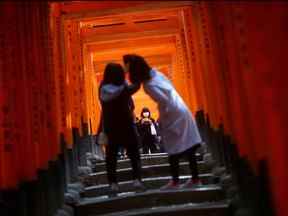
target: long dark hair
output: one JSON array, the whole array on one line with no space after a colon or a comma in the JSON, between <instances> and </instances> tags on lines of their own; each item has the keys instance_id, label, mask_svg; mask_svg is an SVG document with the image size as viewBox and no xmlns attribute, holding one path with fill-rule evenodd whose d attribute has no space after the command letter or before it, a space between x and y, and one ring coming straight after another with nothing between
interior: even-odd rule
<instances>
[{"instance_id":1,"label":"long dark hair","mask_svg":"<svg viewBox=\"0 0 288 216\"><path fill-rule=\"evenodd\" d=\"M104 76L101 85L107 84L122 85L125 81L125 73L123 68L120 64L116 63L108 63L105 68L104 72Z\"/></svg>"},{"instance_id":2,"label":"long dark hair","mask_svg":"<svg viewBox=\"0 0 288 216\"><path fill-rule=\"evenodd\" d=\"M129 64L129 78L132 83L140 83L148 80L152 77L150 77L150 72L151 68L144 58L141 56L134 54L128 54L123 56L123 60L124 64Z\"/></svg>"}]
</instances>

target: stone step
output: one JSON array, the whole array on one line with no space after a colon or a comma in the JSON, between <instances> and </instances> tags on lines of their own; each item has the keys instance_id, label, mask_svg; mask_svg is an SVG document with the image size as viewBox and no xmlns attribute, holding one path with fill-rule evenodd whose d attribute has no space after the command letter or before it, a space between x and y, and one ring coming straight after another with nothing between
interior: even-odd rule
<instances>
[{"instance_id":1,"label":"stone step","mask_svg":"<svg viewBox=\"0 0 288 216\"><path fill-rule=\"evenodd\" d=\"M168 163L168 155L165 153L156 153L154 154L142 154L141 157L141 162L142 166L145 166L159 164L157 165ZM118 160L117 167L119 169L131 168L130 160L129 159L125 159L123 160ZM97 163L92 167L93 172L99 172L106 171L106 163L104 162L99 162L101 163ZM202 156L199 154L197 154L198 161L200 161L202 160ZM180 161L187 161L185 158L181 158Z\"/></svg>"},{"instance_id":2,"label":"stone step","mask_svg":"<svg viewBox=\"0 0 288 216\"><path fill-rule=\"evenodd\" d=\"M86 198L81 201L76 207L77 215L85 216L106 214L118 211L125 211L129 209L137 209L153 207L162 206L166 206L187 203L213 202L216 201L223 200L224 194L222 189L218 186L203 186L198 188L188 189L169 190L165 191L157 190L151 190L139 193L134 192L126 193L119 193L116 197L112 197L108 198L106 196L94 198Z\"/></svg>"},{"instance_id":3,"label":"stone step","mask_svg":"<svg viewBox=\"0 0 288 216\"><path fill-rule=\"evenodd\" d=\"M163 206L148 208L136 209L118 212L116 212L105 214L101 214L101 216L180 216L178 215L185 216L227 216L229 215L228 208L229 204L227 202L223 201L218 201L220 202L202 203L189 203L181 204L177 205ZM93 216L95 215L90 215Z\"/></svg>"},{"instance_id":4,"label":"stone step","mask_svg":"<svg viewBox=\"0 0 288 216\"><path fill-rule=\"evenodd\" d=\"M111 193L111 191L108 184L104 184L100 185L92 186L85 188L84 192L81 193L81 197L92 197L108 195L108 197ZM142 179L143 182L146 188L146 190L157 189L166 184L171 178L170 176L162 176L160 177L154 177L146 178ZM133 181L129 180L131 181L127 181L119 182L119 191L120 193L134 191L135 189L133 185ZM200 174L200 177L202 181L203 185L211 184L215 183L215 180L213 175L209 174ZM189 175L185 176L183 175L179 177L180 181L181 185L184 182L192 177Z\"/></svg>"},{"instance_id":5,"label":"stone step","mask_svg":"<svg viewBox=\"0 0 288 216\"><path fill-rule=\"evenodd\" d=\"M170 175L170 171L169 164L165 163L167 164L160 164L154 165L142 166L142 178L168 176ZM85 177L85 185L88 186L94 185L107 184L107 179L106 175L107 175L106 171L101 171L103 172L98 172L89 174L89 176ZM120 169L117 170L117 174L118 182L131 180L132 173L132 169L129 167L130 168ZM182 175L188 175L190 174L189 163L187 162L181 162L180 165L179 174ZM204 162L198 162L199 173L202 174L211 172L211 167L207 166Z\"/></svg>"}]
</instances>

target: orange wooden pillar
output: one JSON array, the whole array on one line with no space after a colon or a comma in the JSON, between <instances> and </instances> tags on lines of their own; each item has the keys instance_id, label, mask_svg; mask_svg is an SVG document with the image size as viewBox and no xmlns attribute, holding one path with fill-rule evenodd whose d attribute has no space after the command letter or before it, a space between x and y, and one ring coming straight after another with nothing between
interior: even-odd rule
<instances>
[{"instance_id":1,"label":"orange wooden pillar","mask_svg":"<svg viewBox=\"0 0 288 216\"><path fill-rule=\"evenodd\" d=\"M219 116L221 112L220 103L220 97L219 90L217 87L217 70L215 64L215 57L213 52L212 41L213 35L211 35L210 25L209 21L209 17L205 3L200 3L196 6L198 10L196 16L198 15L198 21L196 24L198 35L199 51L200 57L202 61L202 65L203 81L206 82L207 95L206 96L208 100L209 108L208 112L210 117L210 121L213 128L217 128L220 122L220 118Z\"/></svg>"},{"instance_id":2,"label":"orange wooden pillar","mask_svg":"<svg viewBox=\"0 0 288 216\"><path fill-rule=\"evenodd\" d=\"M37 143L36 139L37 133L40 133L38 128L34 130L32 122L33 122L32 117L38 116L33 108L37 106L35 103L32 107L32 101L34 102L32 91L32 83L34 76L35 70L32 69L33 61L31 46L32 38L32 34L31 36L33 30L30 22L32 15L28 5L23 5L22 11L19 15L17 23L21 24L19 26L19 39L20 44L18 44L19 48L20 55L21 61L19 71L21 71L23 80L22 81L22 85L19 85L19 89L20 87L24 93L23 102L24 113L22 109L22 127L26 129L23 131L23 135L26 136L26 140L24 142L20 147L21 152L19 156L21 161L20 166L22 166L22 169L20 169L20 175L21 181L30 181L36 179L37 165ZM31 52L27 52L28 49ZM29 160L26 158L29 157Z\"/></svg>"},{"instance_id":3,"label":"orange wooden pillar","mask_svg":"<svg viewBox=\"0 0 288 216\"><path fill-rule=\"evenodd\" d=\"M3 139L1 143L2 150L1 165L4 175L3 186L9 188L15 188L19 182L26 181L35 180L37 169L48 169L48 161L52 159L52 153L51 148L54 143L56 133L52 124L54 120L51 99L52 97L49 92L53 82L50 78L50 70L47 56L49 48L48 45L48 23L47 19L48 15L48 4L20 4L8 3L1 6L2 14L2 18L7 20L4 27L5 31L1 33L3 42L1 47L3 58L1 65L1 103L3 109L1 121L1 132ZM4 163L10 167L4 166Z\"/></svg>"},{"instance_id":4,"label":"orange wooden pillar","mask_svg":"<svg viewBox=\"0 0 288 216\"><path fill-rule=\"evenodd\" d=\"M89 48L89 46L85 45L83 47L83 54L84 60L83 58L84 70L85 97L85 118L89 126L89 132L92 133L94 132L95 123L94 122L93 114L93 110L95 107L93 105L93 78L94 80L96 76L93 72L93 64L91 54ZM93 75L94 74L94 78ZM92 132L91 130L92 128Z\"/></svg>"},{"instance_id":5,"label":"orange wooden pillar","mask_svg":"<svg viewBox=\"0 0 288 216\"><path fill-rule=\"evenodd\" d=\"M213 89L213 97L215 97L214 103L216 111L215 113L216 121L214 127L219 127L220 123L224 127L225 133L231 133L230 124L231 124L229 115L229 111L227 101L227 84L226 80L224 64L223 64L221 52L224 49L221 46L218 33L216 29L218 29L218 24L212 16L213 12L211 7L211 3L207 3L202 5L202 18L203 16L202 25L204 39L203 43L205 44L207 63L209 66L209 76L211 80L211 85Z\"/></svg>"},{"instance_id":6,"label":"orange wooden pillar","mask_svg":"<svg viewBox=\"0 0 288 216\"><path fill-rule=\"evenodd\" d=\"M78 128L81 132L81 125L80 92L79 85L80 87L80 78L82 71L80 59L80 55L81 51L79 46L80 42L79 37L78 22L74 21L67 20L64 27L66 32L65 39L66 46L65 49L66 61L67 85L70 98L71 102L71 111L70 109L71 115L71 128Z\"/></svg>"},{"instance_id":7,"label":"orange wooden pillar","mask_svg":"<svg viewBox=\"0 0 288 216\"><path fill-rule=\"evenodd\" d=\"M18 143L15 139L15 135L20 132L20 128L17 129L16 123L17 121L17 104L16 98L22 95L17 95L16 88L18 84L13 77L19 75L16 70L17 60L17 48L15 43L14 43L17 37L15 30L17 24L15 15L18 12L12 3L1 4L1 20L6 20L1 27L1 72L0 70L1 77L0 81L1 93L1 126L1 147L0 151L1 157L1 182L0 189L7 189L16 188L19 180L18 176L17 159L13 160L17 155L18 148ZM12 54L16 57L11 59ZM9 73L5 73L5 71L9 71Z\"/></svg>"},{"instance_id":8,"label":"orange wooden pillar","mask_svg":"<svg viewBox=\"0 0 288 216\"><path fill-rule=\"evenodd\" d=\"M198 58L196 57L195 48L195 35L193 31L195 27L194 26L193 12L191 7L187 7L189 8L184 8L181 15L183 19L184 34L185 46L186 48L185 53L185 57L187 60L187 68L190 68L187 72L187 84L190 88L189 89L190 97L193 101L195 108L194 112L195 111L203 110L205 105L204 98L204 93L203 86L201 82L201 78L200 76L201 70L199 70Z\"/></svg>"},{"instance_id":9,"label":"orange wooden pillar","mask_svg":"<svg viewBox=\"0 0 288 216\"><path fill-rule=\"evenodd\" d=\"M54 115L53 117L54 121L53 123L55 135L54 139L57 139L52 143L56 142L54 146L53 151L55 155L59 155L61 152L60 139L61 133L63 136L65 125L65 109L64 82L64 72L62 63L63 61L63 57L61 54L61 44L60 46L61 38L61 29L60 8L58 4L52 3L48 6L50 7L49 22L49 35L50 59L51 81L52 81L51 85L51 89L50 93L52 98L53 103L52 107Z\"/></svg>"},{"instance_id":10,"label":"orange wooden pillar","mask_svg":"<svg viewBox=\"0 0 288 216\"><path fill-rule=\"evenodd\" d=\"M199 90L198 94L201 99L202 103L201 106L204 111L205 115L207 114L211 115L213 108L212 108L210 91L209 88L209 84L205 70L205 59L203 56L203 45L201 41L203 36L199 28L201 27L200 24L199 6L195 5L190 9L192 10L187 12L187 18L192 18L190 26L190 33L191 37L190 42L192 48L193 45L193 50L191 50L191 56L193 71L193 73L196 85Z\"/></svg>"},{"instance_id":11,"label":"orange wooden pillar","mask_svg":"<svg viewBox=\"0 0 288 216\"><path fill-rule=\"evenodd\" d=\"M52 45L51 43L52 59L53 64L52 66L54 70L55 84L55 92L54 94L56 102L57 124L58 124L57 129L59 132L59 134L66 134L69 139L65 139L68 144L72 144L71 143L72 136L70 136L71 132L66 132L67 123L66 119L68 107L67 109L67 98L66 77L66 73L64 65L64 45L63 41L64 39L63 30L61 26L61 13L60 15L61 8L58 3L51 3L50 5L51 9L50 14L50 34Z\"/></svg>"},{"instance_id":12,"label":"orange wooden pillar","mask_svg":"<svg viewBox=\"0 0 288 216\"><path fill-rule=\"evenodd\" d=\"M227 100L226 104L231 108L226 109L231 116L230 117L231 131L234 139L237 141L240 152L241 155L246 156L251 160L249 161L254 161L254 151L253 147L250 143L252 142L251 130L249 130L250 125L248 125L249 119L249 112L246 98L247 98L245 89L243 85L242 72L242 67L241 62L239 62L240 57L239 56L238 38L239 34L234 27L232 22L233 18L231 11L231 5L223 3L221 7L217 8L221 14L221 21L219 21L220 29L220 42L223 49L222 56L223 60L219 59L226 67L224 73L225 78L223 86L226 86L226 96Z\"/></svg>"},{"instance_id":13,"label":"orange wooden pillar","mask_svg":"<svg viewBox=\"0 0 288 216\"><path fill-rule=\"evenodd\" d=\"M218 109L217 118L217 122L223 124L225 134L231 134L233 121L229 100L229 91L230 81L228 72L229 72L227 63L229 62L225 53L226 51L226 47L224 34L225 34L223 27L225 24L222 22L217 20L217 18L221 19L225 19L225 11L223 8L223 4L216 3L214 4L208 3L205 8L207 19L206 27L209 35L209 41L206 41L211 49L210 54L210 61L212 62L213 70L211 74L213 77L214 86L217 90L217 103ZM221 12L224 13L222 17Z\"/></svg>"},{"instance_id":14,"label":"orange wooden pillar","mask_svg":"<svg viewBox=\"0 0 288 216\"><path fill-rule=\"evenodd\" d=\"M278 215L286 215L288 210L286 203L288 192L286 182L288 178L288 174L286 170L287 163L286 156L287 148L285 142L287 135L285 131L285 126L287 122L287 102L283 100L287 83L287 77L284 73L286 66L285 54L287 50L287 31L285 31L285 17L287 13L287 5L284 3L270 3L266 4L258 3L249 4L245 3L215 3L213 9L218 29L219 44L221 45L223 64L227 66L225 70L226 75L228 101L231 118L232 134L240 150L241 156L246 156L254 169L256 175L260 174L259 165L261 161L268 161L268 173L272 182L270 189L273 189L274 205Z\"/></svg>"},{"instance_id":15,"label":"orange wooden pillar","mask_svg":"<svg viewBox=\"0 0 288 216\"><path fill-rule=\"evenodd\" d=\"M50 50L48 14L49 10L47 2L35 3L18 3L6 2L0 5L0 17L3 23L3 27L0 31L1 50L0 77L0 105L1 109L0 120L0 187L1 199L10 206L8 215L22 215L23 211L30 215L38 215L45 211L55 211L55 203L61 206L59 193L60 175L60 163L56 162L57 158L59 143L57 137L58 134L54 125L57 121L54 106L54 94L55 83ZM58 189L50 194L52 182L55 182L54 187ZM35 206L29 209L27 203ZM53 159L55 163L50 163Z\"/></svg>"},{"instance_id":16,"label":"orange wooden pillar","mask_svg":"<svg viewBox=\"0 0 288 216\"><path fill-rule=\"evenodd\" d=\"M192 51L193 47L190 46L189 42L190 36L188 31L187 33L187 26L190 24L185 22L185 19L182 24L182 26L180 30L180 41L182 49L181 48L183 63L183 67L184 71L182 76L183 76L182 80L183 79L182 83L184 84L185 92L186 92L184 96L187 98L186 101L190 109L193 113L200 109L197 101L198 100L196 92L196 88L195 84L192 79L192 73L193 67L192 69L191 62L192 60L190 55ZM182 17L184 12L185 11L182 11Z\"/></svg>"},{"instance_id":17,"label":"orange wooden pillar","mask_svg":"<svg viewBox=\"0 0 288 216\"><path fill-rule=\"evenodd\" d=\"M93 125L91 126L92 130L91 132L92 134L96 134L98 132L98 128L100 123L101 113L101 107L98 95L99 95L99 88L100 82L101 82L103 77L99 74L97 75L94 73L93 73L91 78L92 82L92 86L91 90L92 94L91 93L92 109L91 124Z\"/></svg>"},{"instance_id":18,"label":"orange wooden pillar","mask_svg":"<svg viewBox=\"0 0 288 216\"><path fill-rule=\"evenodd\" d=\"M176 47L176 55L174 59L175 68L177 70L173 70L171 78L175 87L187 105L192 109L193 105L195 108L195 104L191 104L194 102L190 100L189 93L187 87L187 74L189 70L187 66L187 59L185 59L185 57L186 47L182 46L185 45L185 41L183 35L179 34L180 35L176 35L176 39L175 43Z\"/></svg>"},{"instance_id":19,"label":"orange wooden pillar","mask_svg":"<svg viewBox=\"0 0 288 216\"><path fill-rule=\"evenodd\" d=\"M96 134L98 132L98 128L100 123L101 111L101 107L98 95L99 95L99 87L103 77L102 76L101 74L95 74L95 72L93 71L91 79L92 83L91 92L92 112L91 121L92 127L91 125L92 130L91 132L92 134Z\"/></svg>"},{"instance_id":20,"label":"orange wooden pillar","mask_svg":"<svg viewBox=\"0 0 288 216\"><path fill-rule=\"evenodd\" d=\"M85 101L87 120L89 124L90 133L92 134L96 134L99 124L101 112L101 109L100 104L98 98L98 90L102 76L103 75L97 74L95 73L94 69L93 54L90 50L88 45L84 45L83 51L84 61L85 85Z\"/></svg>"},{"instance_id":21,"label":"orange wooden pillar","mask_svg":"<svg viewBox=\"0 0 288 216\"><path fill-rule=\"evenodd\" d=\"M64 38L62 38L62 42L64 46L62 46L62 49L65 50L63 59L65 79L64 80L65 85L64 89L65 105L65 119L66 123L65 124L65 139L67 142L69 148L71 149L72 147L73 142L72 129L72 123L73 101L73 79L71 71L71 67L72 55L70 51L71 51L71 34L72 36L71 29L72 27L70 22L66 21L65 21L63 25L63 30Z\"/></svg>"},{"instance_id":22,"label":"orange wooden pillar","mask_svg":"<svg viewBox=\"0 0 288 216\"><path fill-rule=\"evenodd\" d=\"M274 204L277 215L288 215L288 210L287 205L288 191L287 182L288 178L287 165L287 122L288 118L287 111L287 102L284 98L287 93L287 65L286 54L288 46L287 39L288 34L286 25L287 21L288 5L283 2L272 2L267 4L261 4L257 3L246 5L241 5L240 8L243 12L243 18L247 31L244 32L248 42L246 48L247 63L246 64L247 72L243 74L244 76L247 89L254 93L257 98L248 98L251 105L251 116L254 119L253 130L255 138L255 144L257 160L264 160L268 161L268 169L270 176L274 198Z\"/></svg>"},{"instance_id":23,"label":"orange wooden pillar","mask_svg":"<svg viewBox=\"0 0 288 216\"><path fill-rule=\"evenodd\" d=\"M34 13L35 19L32 20L31 39L31 60L32 70L33 71L31 87L32 95L32 126L35 131L36 127L38 131L34 134L32 131L32 137L33 135L35 140L36 146L36 161L38 169L47 169L47 163L49 159L48 137L47 130L47 113L45 109L47 97L46 87L46 75L45 73L47 65L45 65L43 55L46 51L42 48L46 45L41 30L43 20L41 16L41 12L39 8L37 8L38 5L31 4L29 7L34 9ZM32 64L33 60L35 64Z\"/></svg>"}]
</instances>

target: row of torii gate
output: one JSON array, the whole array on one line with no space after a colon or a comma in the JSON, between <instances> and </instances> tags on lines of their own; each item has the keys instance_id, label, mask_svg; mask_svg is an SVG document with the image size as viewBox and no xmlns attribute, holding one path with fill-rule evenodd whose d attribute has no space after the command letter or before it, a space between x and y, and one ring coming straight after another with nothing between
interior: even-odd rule
<instances>
[{"instance_id":1,"label":"row of torii gate","mask_svg":"<svg viewBox=\"0 0 288 216\"><path fill-rule=\"evenodd\" d=\"M287 3L261 3L177 1L158 2L142 1L107 2L58 2L0 3L1 28L0 33L0 90L0 190L16 189L20 183L37 179L37 170L47 169L49 161L56 160L61 153L60 142L60 134L64 138L68 149L73 149L73 130L77 130L81 136L87 134L95 134L98 127L100 109L98 99L98 87L106 63L112 61L122 63L122 56L127 53L136 53L145 57L151 65L157 67L169 77L193 113L202 111L216 131L220 124L224 129L225 134L231 136L239 151L240 155L246 158L257 174L259 161L265 160L268 165L274 201L279 216L287 215L288 211L285 201L288 196L286 158L287 148L285 144L287 136L287 103L284 99L287 93L286 80L283 74L286 65L285 53L288 47L286 39L288 33L285 29L288 10ZM134 97L138 114L142 104L152 107L152 112L157 113L156 105L141 91Z\"/></svg>"}]
</instances>

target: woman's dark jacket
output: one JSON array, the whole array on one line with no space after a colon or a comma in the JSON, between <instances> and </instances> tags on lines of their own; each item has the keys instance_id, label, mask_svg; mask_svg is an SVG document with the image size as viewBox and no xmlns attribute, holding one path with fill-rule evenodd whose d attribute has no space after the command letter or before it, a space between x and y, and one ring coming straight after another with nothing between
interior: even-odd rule
<instances>
[{"instance_id":1,"label":"woman's dark jacket","mask_svg":"<svg viewBox=\"0 0 288 216\"><path fill-rule=\"evenodd\" d=\"M108 135L108 139L114 143L117 142L122 145L133 144L137 144L137 136L133 113L134 109L134 104L131 96L141 87L138 85L130 85L126 84L119 86L108 84L101 84L99 90L99 96L102 108L102 116L104 123L104 132Z\"/></svg>"}]
</instances>

